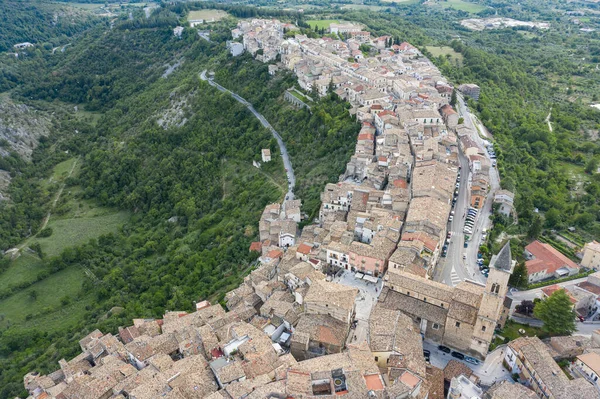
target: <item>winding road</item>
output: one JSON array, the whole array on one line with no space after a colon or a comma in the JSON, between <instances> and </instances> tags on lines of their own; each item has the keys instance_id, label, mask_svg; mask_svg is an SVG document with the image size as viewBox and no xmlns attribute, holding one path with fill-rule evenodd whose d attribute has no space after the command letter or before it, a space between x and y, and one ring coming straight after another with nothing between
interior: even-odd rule
<instances>
[{"instance_id":1,"label":"winding road","mask_svg":"<svg viewBox=\"0 0 600 399\"><path fill-rule=\"evenodd\" d=\"M295 185L295 176L284 141L280 135L258 111L253 106L253 105L237 94L216 83L212 78L206 76L207 71L205 69L200 75L201 79L208 82L212 86L223 92L229 93L236 100L247 107L250 112L259 120L264 127L271 131L272 134L278 143L286 172L288 180L288 191L286 195L286 199L293 200L294 198L293 189Z\"/></svg>"}]
</instances>

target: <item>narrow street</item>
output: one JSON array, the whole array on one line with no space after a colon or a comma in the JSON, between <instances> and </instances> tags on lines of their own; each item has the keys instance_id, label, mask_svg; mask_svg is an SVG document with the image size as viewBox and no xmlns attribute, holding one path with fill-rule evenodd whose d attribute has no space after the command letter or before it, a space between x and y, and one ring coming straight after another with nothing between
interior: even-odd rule
<instances>
[{"instance_id":1,"label":"narrow street","mask_svg":"<svg viewBox=\"0 0 600 399\"><path fill-rule=\"evenodd\" d=\"M293 189L295 185L295 176L284 141L279 134L259 112L254 109L253 105L237 94L216 83L213 79L206 76L207 71L205 69L200 75L201 79L208 82L212 86L223 92L229 93L232 97L242 104L246 106L261 123L264 127L271 131L272 134L278 143L286 172L288 183L288 191L286 195L286 199L293 200L294 198Z\"/></svg>"},{"instance_id":2,"label":"narrow street","mask_svg":"<svg viewBox=\"0 0 600 399\"><path fill-rule=\"evenodd\" d=\"M481 282L485 282L486 278L480 271L476 261L479 247L482 241L483 230L489 230L491 223L489 218L491 214L494 195L501 188L498 173L496 167L490 167L490 185L489 192L475 222L473 233L470 237L467 248L464 248L465 236L463 232L467 209L470 205L470 194L472 179L472 174L467 157L459 150L459 159L461 167L461 179L458 198L454 209L454 219L450 224L448 230L452 235L446 258L439 258L434 276L434 280L453 286L467 279ZM474 131L472 138L482 148L489 160L489 155L486 150L484 140L478 135L479 130L489 139L490 135L480 121L470 114L463 98L459 93L457 97L457 109L460 117L464 117L464 123Z\"/></svg>"}]
</instances>

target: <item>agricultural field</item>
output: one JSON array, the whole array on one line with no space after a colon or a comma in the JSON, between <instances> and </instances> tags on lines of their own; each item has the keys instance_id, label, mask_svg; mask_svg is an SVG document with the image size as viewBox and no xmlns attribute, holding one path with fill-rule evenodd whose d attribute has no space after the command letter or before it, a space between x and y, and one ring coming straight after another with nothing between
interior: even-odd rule
<instances>
[{"instance_id":1,"label":"agricultural field","mask_svg":"<svg viewBox=\"0 0 600 399\"><path fill-rule=\"evenodd\" d=\"M471 13L477 13L482 11L486 9L486 7L479 4L473 3L467 1L459 0L446 0L444 1L438 1L429 4L439 5L444 8L451 8L456 10L463 11Z\"/></svg>"},{"instance_id":2,"label":"agricultural field","mask_svg":"<svg viewBox=\"0 0 600 399\"><path fill-rule=\"evenodd\" d=\"M10 265L4 272L0 274L0 294L11 287L22 285L35 281L38 274L46 269L38 256L28 251L23 251L21 255L13 261L12 261Z\"/></svg>"},{"instance_id":3,"label":"agricultural field","mask_svg":"<svg viewBox=\"0 0 600 399\"><path fill-rule=\"evenodd\" d=\"M190 11L187 18L188 21L197 20L204 20L205 22L209 22L218 21L230 15L225 11L213 9L206 9L204 10L200 10Z\"/></svg>"},{"instance_id":4,"label":"agricultural field","mask_svg":"<svg viewBox=\"0 0 600 399\"><path fill-rule=\"evenodd\" d=\"M0 328L28 323L44 330L68 327L63 324L66 315L75 320L80 320L82 314L85 309L81 306L84 302L75 300L81 293L82 283L86 277L83 269L77 266L73 266L53 274L46 278L0 301ZM53 326L42 322L38 319L49 319L54 320Z\"/></svg>"},{"instance_id":5,"label":"agricultural field","mask_svg":"<svg viewBox=\"0 0 600 399\"><path fill-rule=\"evenodd\" d=\"M450 56L450 62L454 65L457 61L459 65L462 65L463 59L463 55L457 52L452 48L448 46L443 46L439 47L435 46L426 46L427 50L435 57L444 56Z\"/></svg>"},{"instance_id":6,"label":"agricultural field","mask_svg":"<svg viewBox=\"0 0 600 399\"><path fill-rule=\"evenodd\" d=\"M46 227L52 229L52 236L41 238L37 237L31 243L39 243L43 253L47 256L55 256L60 254L64 249L86 243L90 239L98 237L102 235L117 231L119 227L129 218L129 213L125 211L116 211L109 208L98 207L94 207L83 202L78 202L78 208L72 210L78 213L78 217L57 219L51 220Z\"/></svg>"},{"instance_id":7,"label":"agricultural field","mask_svg":"<svg viewBox=\"0 0 600 399\"><path fill-rule=\"evenodd\" d=\"M419 2L419 0L384 0L382 1L392 3L407 4L415 4Z\"/></svg>"},{"instance_id":8,"label":"agricultural field","mask_svg":"<svg viewBox=\"0 0 600 399\"><path fill-rule=\"evenodd\" d=\"M325 29L329 28L330 24L333 23L340 23L340 21L338 20L331 19L327 20L310 20L306 21L314 30L315 26L317 28L325 28Z\"/></svg>"}]
</instances>

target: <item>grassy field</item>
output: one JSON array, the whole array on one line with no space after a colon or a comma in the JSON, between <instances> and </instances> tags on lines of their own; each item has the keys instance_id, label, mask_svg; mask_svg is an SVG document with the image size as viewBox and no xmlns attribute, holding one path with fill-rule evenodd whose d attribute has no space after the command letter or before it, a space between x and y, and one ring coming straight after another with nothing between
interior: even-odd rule
<instances>
[{"instance_id":1,"label":"grassy field","mask_svg":"<svg viewBox=\"0 0 600 399\"><path fill-rule=\"evenodd\" d=\"M473 3L467 1L459 0L447 0L441 1L435 3L440 5L444 8L453 8L453 9L467 12L472 13L477 13L486 9L486 7L479 4Z\"/></svg>"},{"instance_id":2,"label":"grassy field","mask_svg":"<svg viewBox=\"0 0 600 399\"><path fill-rule=\"evenodd\" d=\"M435 46L426 46L427 50L432 53L433 56L437 57L441 55L445 56L449 55L451 63L453 64L457 61L462 66L463 59L463 55L457 52L452 48L448 46L437 47Z\"/></svg>"},{"instance_id":3,"label":"grassy field","mask_svg":"<svg viewBox=\"0 0 600 399\"><path fill-rule=\"evenodd\" d=\"M188 21L202 19L209 22L212 20L217 21L222 19L228 16L228 15L225 11L213 9L207 9L203 10L199 10L191 11L190 12L187 17Z\"/></svg>"},{"instance_id":4,"label":"grassy field","mask_svg":"<svg viewBox=\"0 0 600 399\"><path fill-rule=\"evenodd\" d=\"M124 223L129 217L129 213L125 211L117 211L107 208L93 208L90 216L51 220L47 227L52 228L53 232L50 237L40 238L36 238L31 242L39 242L43 252L46 256L53 256L58 255L66 248L82 244L93 238L96 238L102 235L117 231L118 227Z\"/></svg>"},{"instance_id":5,"label":"grassy field","mask_svg":"<svg viewBox=\"0 0 600 399\"><path fill-rule=\"evenodd\" d=\"M46 327L38 321L37 317L45 318L55 312L59 311L66 306L71 306L71 304L64 305L61 300L67 296L74 300L80 294L82 283L86 276L81 268L74 266L56 273L45 279L5 299L0 301L0 327L4 328L8 325L20 324L25 322L30 321L39 327ZM52 328L61 328L61 318L56 318L56 325ZM80 318L81 314L72 314L68 312L73 318ZM39 315L26 320L28 314Z\"/></svg>"},{"instance_id":6,"label":"grassy field","mask_svg":"<svg viewBox=\"0 0 600 399\"><path fill-rule=\"evenodd\" d=\"M418 0L383 0L384 2L395 3L411 4L415 4L418 3Z\"/></svg>"},{"instance_id":7,"label":"grassy field","mask_svg":"<svg viewBox=\"0 0 600 399\"><path fill-rule=\"evenodd\" d=\"M330 24L333 23L339 23L339 20L308 20L307 23L313 28L317 27L318 28L329 28Z\"/></svg>"},{"instance_id":8,"label":"grassy field","mask_svg":"<svg viewBox=\"0 0 600 399\"><path fill-rule=\"evenodd\" d=\"M343 9L365 10L376 11L380 11L385 9L389 7L379 6L370 5L356 4L347 4L340 7ZM404 0L407 2L415 2L418 0Z\"/></svg>"},{"instance_id":9,"label":"grassy field","mask_svg":"<svg viewBox=\"0 0 600 399\"><path fill-rule=\"evenodd\" d=\"M0 275L0 292L1 292L10 287L29 282L35 281L37 275L45 269L40 259L35 255L24 250L21 255L11 263L7 270Z\"/></svg>"}]
</instances>

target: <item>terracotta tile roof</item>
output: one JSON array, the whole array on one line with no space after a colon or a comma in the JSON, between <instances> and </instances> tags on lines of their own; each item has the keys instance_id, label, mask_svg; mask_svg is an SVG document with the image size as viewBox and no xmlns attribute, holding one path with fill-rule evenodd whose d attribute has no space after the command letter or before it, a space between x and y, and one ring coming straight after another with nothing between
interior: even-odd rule
<instances>
[{"instance_id":1,"label":"terracotta tile roof","mask_svg":"<svg viewBox=\"0 0 600 399\"><path fill-rule=\"evenodd\" d=\"M308 255L312 249L312 246L310 246L304 243L301 243L298 247L296 251L297 252L306 255Z\"/></svg>"},{"instance_id":2,"label":"terracotta tile roof","mask_svg":"<svg viewBox=\"0 0 600 399\"><path fill-rule=\"evenodd\" d=\"M559 286L557 283L553 285L542 288L542 291L545 295L549 297L550 296L555 292L560 290L564 290L567 295L568 295L570 300L573 304L577 303L577 301L571 294L568 290L564 288Z\"/></svg>"},{"instance_id":3,"label":"terracotta tile roof","mask_svg":"<svg viewBox=\"0 0 600 399\"><path fill-rule=\"evenodd\" d=\"M566 266L570 268L580 268L577 264L561 253L550 245L536 240L525 247L525 250L532 254L536 258L525 263L529 274L547 269L549 273L553 273L560 268Z\"/></svg>"},{"instance_id":4,"label":"terracotta tile roof","mask_svg":"<svg viewBox=\"0 0 600 399\"><path fill-rule=\"evenodd\" d=\"M249 249L251 251L261 252L262 248L262 243L260 242L252 242Z\"/></svg>"}]
</instances>

